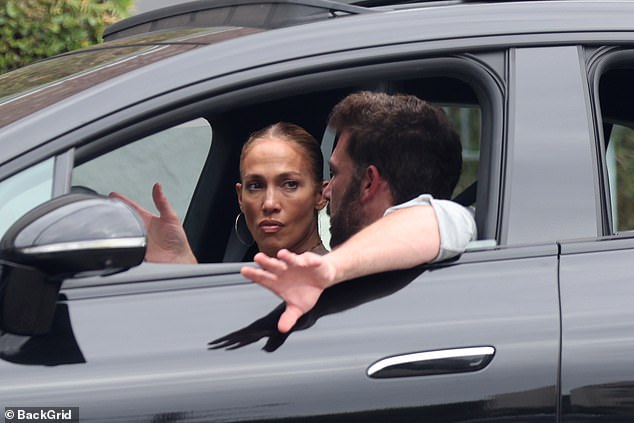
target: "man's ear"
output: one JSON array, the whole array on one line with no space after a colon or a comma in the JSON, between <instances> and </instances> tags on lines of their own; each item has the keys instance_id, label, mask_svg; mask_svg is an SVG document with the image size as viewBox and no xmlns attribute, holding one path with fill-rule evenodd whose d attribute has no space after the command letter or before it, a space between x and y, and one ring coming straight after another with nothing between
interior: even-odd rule
<instances>
[{"instance_id":1,"label":"man's ear","mask_svg":"<svg viewBox=\"0 0 634 423\"><path fill-rule=\"evenodd\" d=\"M387 185L381 176L378 168L374 165L369 165L365 170L362 177L361 182L361 188L360 199L363 201L367 201L371 200L384 189Z\"/></svg>"},{"instance_id":2,"label":"man's ear","mask_svg":"<svg viewBox=\"0 0 634 423\"><path fill-rule=\"evenodd\" d=\"M321 210L327 205L328 201L324 196L323 193L329 182L330 181L324 180L321 184L321 189L319 193L317 194L318 196L315 207L316 210Z\"/></svg>"},{"instance_id":3,"label":"man's ear","mask_svg":"<svg viewBox=\"0 0 634 423\"><path fill-rule=\"evenodd\" d=\"M242 184L240 183L236 183L235 186L237 197L237 198L239 205L241 211L242 209Z\"/></svg>"}]
</instances>

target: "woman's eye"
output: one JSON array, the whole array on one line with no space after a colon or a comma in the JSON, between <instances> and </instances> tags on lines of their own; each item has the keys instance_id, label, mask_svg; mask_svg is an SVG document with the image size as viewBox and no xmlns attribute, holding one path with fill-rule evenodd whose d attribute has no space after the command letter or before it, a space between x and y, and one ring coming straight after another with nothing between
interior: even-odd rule
<instances>
[{"instance_id":1,"label":"woman's eye","mask_svg":"<svg viewBox=\"0 0 634 423\"><path fill-rule=\"evenodd\" d=\"M287 180L289 181L285 181L283 185L285 189L296 189L298 186L298 182L293 180Z\"/></svg>"},{"instance_id":2,"label":"woman's eye","mask_svg":"<svg viewBox=\"0 0 634 423\"><path fill-rule=\"evenodd\" d=\"M249 191L254 191L262 189L262 184L259 182L250 182L246 184L246 189Z\"/></svg>"}]
</instances>

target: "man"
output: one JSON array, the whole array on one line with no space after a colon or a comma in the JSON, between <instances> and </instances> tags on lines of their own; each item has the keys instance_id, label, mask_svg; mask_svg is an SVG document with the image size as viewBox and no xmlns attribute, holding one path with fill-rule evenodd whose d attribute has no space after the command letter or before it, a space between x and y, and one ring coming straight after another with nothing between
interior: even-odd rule
<instances>
[{"instance_id":1,"label":"man","mask_svg":"<svg viewBox=\"0 0 634 423\"><path fill-rule=\"evenodd\" d=\"M476 235L475 223L469 211L461 206L448 200L458 180L462 163L459 137L442 111L413 96L366 92L360 92L346 97L334 107L328 122L340 137L330 160L332 177L323 194L329 202L332 252L322 256L310 252L299 255L281 249L275 259L259 252L254 259L260 268L242 267L242 275L271 290L286 302L286 308L278 323L279 332L288 332L300 317L314 306L324 289L343 281L379 272L409 268L423 263L443 260L459 254Z\"/></svg>"}]
</instances>

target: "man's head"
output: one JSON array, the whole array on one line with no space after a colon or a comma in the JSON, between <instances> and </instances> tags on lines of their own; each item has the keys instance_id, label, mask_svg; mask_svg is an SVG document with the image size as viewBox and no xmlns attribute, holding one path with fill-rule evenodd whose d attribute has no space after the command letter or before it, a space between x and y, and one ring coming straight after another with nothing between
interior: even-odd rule
<instances>
[{"instance_id":1,"label":"man's head","mask_svg":"<svg viewBox=\"0 0 634 423\"><path fill-rule=\"evenodd\" d=\"M462 165L461 148L459 137L443 111L414 96L398 94L394 95L364 91L347 96L333 108L328 123L340 136L330 161L333 173L331 182L323 194L330 200L332 247L336 246L364 227L381 217L387 207L405 202L424 193L432 194L436 198L449 199L459 177Z\"/></svg>"}]
</instances>

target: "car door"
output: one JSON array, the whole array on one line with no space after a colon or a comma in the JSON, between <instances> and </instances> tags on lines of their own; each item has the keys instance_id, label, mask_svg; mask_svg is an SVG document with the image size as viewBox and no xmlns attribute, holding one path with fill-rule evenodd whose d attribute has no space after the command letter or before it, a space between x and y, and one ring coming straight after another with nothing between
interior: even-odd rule
<instances>
[{"instance_id":1,"label":"car door","mask_svg":"<svg viewBox=\"0 0 634 423\"><path fill-rule=\"evenodd\" d=\"M631 299L634 295L631 279L631 264L634 242L630 235L610 238L566 243L562 244L561 269L562 325L562 421L577 421L588 417L631 422L634 413L634 380L632 352L634 347Z\"/></svg>"},{"instance_id":2,"label":"car door","mask_svg":"<svg viewBox=\"0 0 634 423\"><path fill-rule=\"evenodd\" d=\"M564 421L576 421L613 412L621 418L619 406L610 409L611 399L593 389L612 379L622 380L617 375L623 376L624 362L622 339L616 339L619 324L611 319L624 313L627 291L618 268L622 268L627 252L621 250L627 241L595 242L604 229L605 204L601 194L602 178L596 164L602 161L597 156L597 141L602 125L592 118L593 98L590 92L592 49L585 50L580 46L545 46L513 49L514 58L509 79L512 86L510 116L511 158L508 163L509 203L507 218L509 242L520 239L526 242L549 239L559 245L560 255L556 269L561 305L561 329L560 418ZM599 363L606 359L609 363L614 354L620 358L605 367ZM583 238L595 240L586 242L568 241ZM599 278L607 283L597 283Z\"/></svg>"},{"instance_id":3,"label":"car door","mask_svg":"<svg viewBox=\"0 0 634 423\"><path fill-rule=\"evenodd\" d=\"M314 310L303 318L288 337L275 331L281 304L275 296L238 276L239 264L185 266L144 264L123 274L109 277L107 284L94 278L69 281L63 289L52 334L25 341L13 355L4 354L0 365L3 376L2 398L6 406L79 406L80 417L98 421L266 421L285 418L302 419L313 417L321 421L385 421L455 421L520 416L554 421L558 340L556 281L556 250L547 247L470 252L454 263L380 275L348 282L326 292Z\"/></svg>"},{"instance_id":4,"label":"car door","mask_svg":"<svg viewBox=\"0 0 634 423\"><path fill-rule=\"evenodd\" d=\"M493 247L485 240L487 246L464 253L458 260L346 282L326 292L314 310L306 315L289 336L279 334L275 327L282 305L274 295L243 279L238 273L242 264L220 263L185 266L147 263L117 275L66 280L63 285L51 334L29 338L6 334L0 370L4 381L0 397L8 406L78 406L80 417L97 421L267 421L278 419L330 421L457 421L514 418L555 421L559 336L557 282L557 248L555 243ZM438 72L461 74L462 67L474 68L473 60L436 58L424 62L398 63L399 69L414 69L417 79L391 78L411 89L425 86L421 65L428 67L433 83ZM496 146L487 145L483 156L500 154L502 118L486 108L482 133L493 134ZM380 67L374 66L332 76L312 75L311 79L322 84L371 74L374 80L382 75ZM494 234L498 219L496 205L480 218L487 235ZM499 159L481 158L482 174L499 175ZM479 193L496 192L499 181L480 180ZM95 150L90 145L77 150L81 167ZM212 158L223 137L213 121ZM257 94L279 93L284 83ZM396 65L387 64L382 72L392 76ZM237 113L244 126L249 114ZM207 200L217 207L222 205L207 194ZM488 78L486 72L474 71L479 78ZM498 204L485 198L481 205ZM494 93L496 105L503 101Z\"/></svg>"},{"instance_id":5,"label":"car door","mask_svg":"<svg viewBox=\"0 0 634 423\"><path fill-rule=\"evenodd\" d=\"M631 300L634 296L631 279L631 267L634 243L632 237L634 215L631 208L633 111L629 102L634 88L632 81L634 58L631 49L611 45L598 48L588 48L586 54L589 64L589 81L594 102L593 115L598 129L595 133L596 167L590 171L595 173L599 182L590 201L597 204L601 226L596 237L562 243L561 252L562 362L562 421L577 421L588 418L610 421L632 421L634 415L633 332Z\"/></svg>"}]
</instances>

